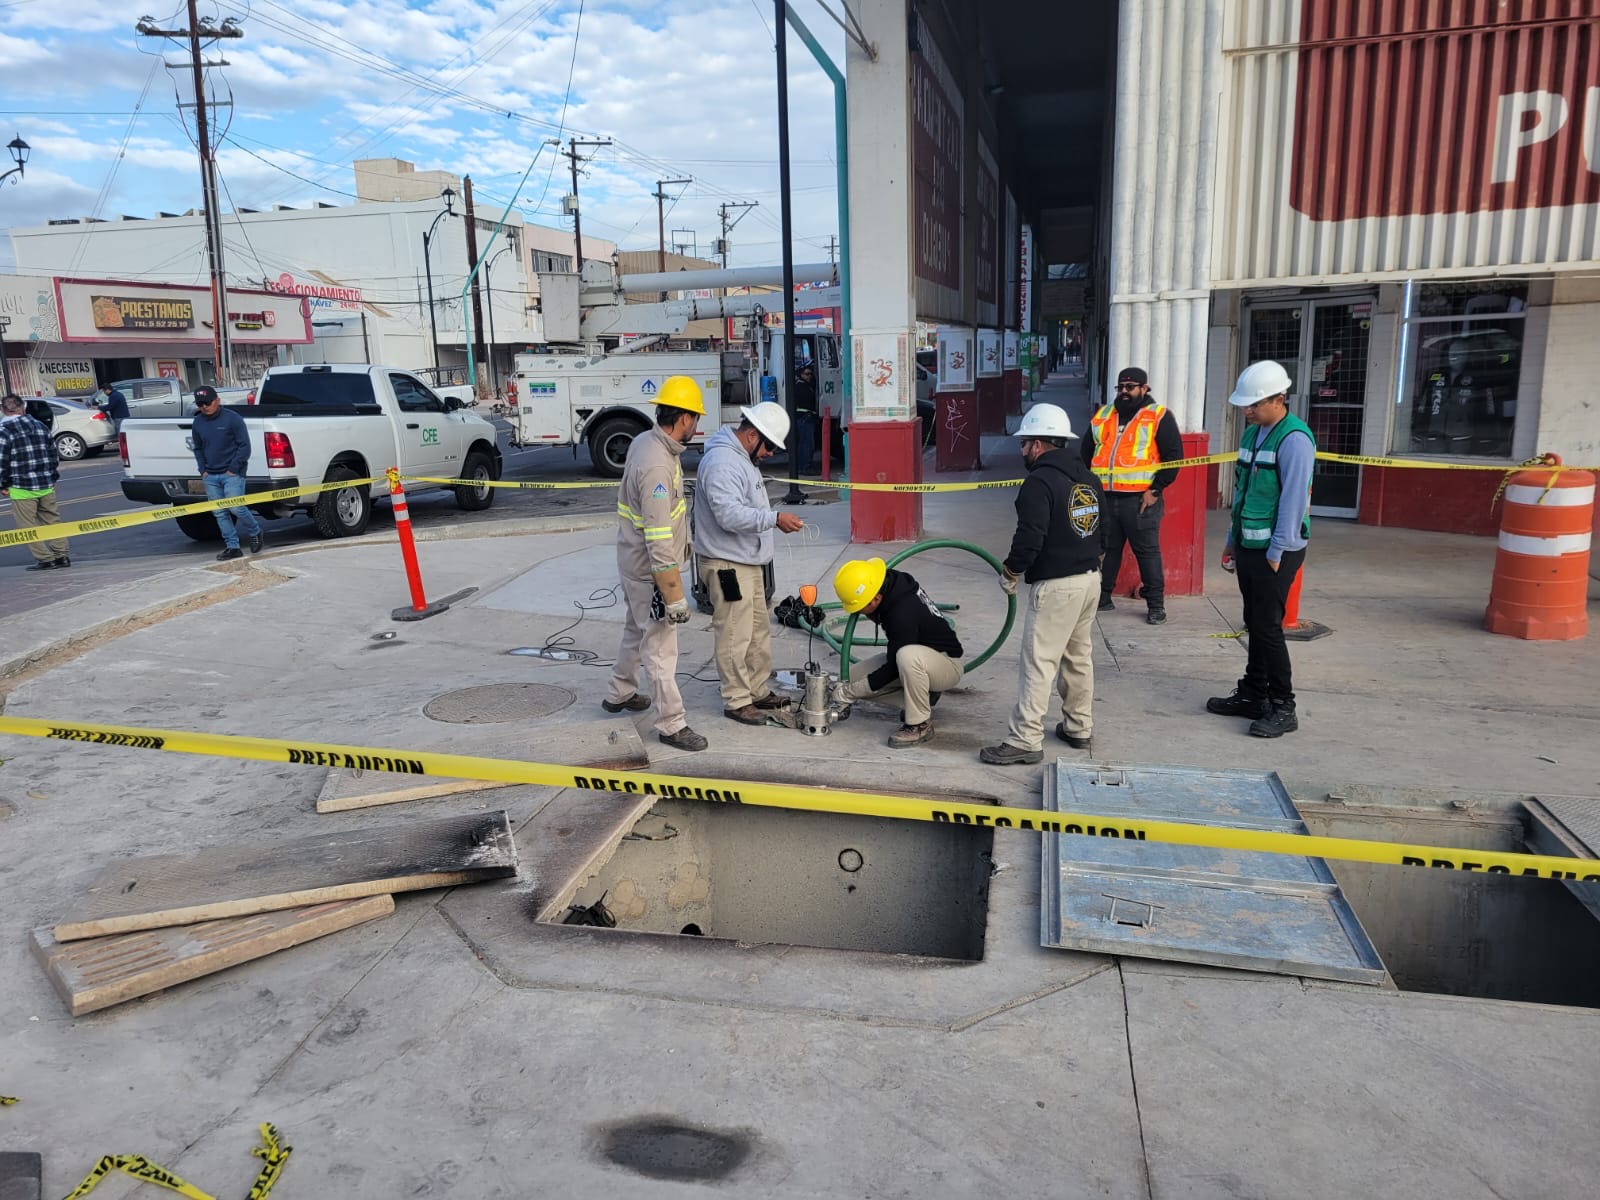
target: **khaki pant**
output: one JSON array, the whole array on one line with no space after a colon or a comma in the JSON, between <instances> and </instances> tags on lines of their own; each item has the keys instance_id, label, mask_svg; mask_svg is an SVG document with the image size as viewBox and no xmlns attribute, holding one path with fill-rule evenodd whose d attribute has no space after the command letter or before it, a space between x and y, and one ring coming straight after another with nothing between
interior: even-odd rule
<instances>
[{"instance_id":1,"label":"khaki pant","mask_svg":"<svg viewBox=\"0 0 1600 1200\"><path fill-rule=\"evenodd\" d=\"M895 662L900 677L880 691L866 694L873 697L886 695L898 690L903 691L904 722L908 725L919 725L931 719L930 692L941 692L959 685L963 672L962 662L930 647L919 645L911 645L898 649ZM887 655L880 655L852 669L853 678L861 680L863 684L869 675L887 663Z\"/></svg>"},{"instance_id":2,"label":"khaki pant","mask_svg":"<svg viewBox=\"0 0 1600 1200\"><path fill-rule=\"evenodd\" d=\"M759 566L716 559L701 559L701 578L714 605L713 624L715 659L721 680L721 694L727 709L740 709L771 693L769 680L772 668L770 619L766 603L763 569ZM734 571L740 599L726 599L719 575L721 571Z\"/></svg>"},{"instance_id":3,"label":"khaki pant","mask_svg":"<svg viewBox=\"0 0 1600 1200\"><path fill-rule=\"evenodd\" d=\"M1092 705L1094 681L1092 654L1092 629L1100 594L1101 573L1093 571L1078 575L1042 581L1031 586L1021 639L1018 699L1005 741L1027 751L1043 749L1043 719L1049 706L1049 691L1053 681L1061 698L1065 731L1076 737L1090 737L1093 723Z\"/></svg>"},{"instance_id":4,"label":"khaki pant","mask_svg":"<svg viewBox=\"0 0 1600 1200\"><path fill-rule=\"evenodd\" d=\"M610 683L608 700L618 704L638 692L641 666L646 676L657 713L654 728L658 733L670 735L686 727L687 721L684 703L675 679L678 657L677 625L652 619L651 610L655 589L653 581L623 577L620 581L626 607L626 624Z\"/></svg>"},{"instance_id":5,"label":"khaki pant","mask_svg":"<svg viewBox=\"0 0 1600 1200\"><path fill-rule=\"evenodd\" d=\"M13 499L12 504L17 529L23 529L58 524L60 519L54 490L45 495L34 499ZM36 561L45 562L68 556L68 540L56 539L46 542L33 542L28 545Z\"/></svg>"}]
</instances>

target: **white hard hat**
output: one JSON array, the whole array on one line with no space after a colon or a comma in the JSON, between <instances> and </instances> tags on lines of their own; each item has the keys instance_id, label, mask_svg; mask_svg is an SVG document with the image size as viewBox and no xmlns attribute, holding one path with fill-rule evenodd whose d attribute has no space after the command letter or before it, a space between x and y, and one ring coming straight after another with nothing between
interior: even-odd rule
<instances>
[{"instance_id":1,"label":"white hard hat","mask_svg":"<svg viewBox=\"0 0 1600 1200\"><path fill-rule=\"evenodd\" d=\"M1061 407L1051 404L1042 403L1033 405L1024 416L1015 436L1022 438L1073 438L1077 436L1072 430L1068 415Z\"/></svg>"},{"instance_id":2,"label":"white hard hat","mask_svg":"<svg viewBox=\"0 0 1600 1200\"><path fill-rule=\"evenodd\" d=\"M1264 399L1286 393L1293 387L1293 382L1283 366L1272 360L1263 360L1249 365L1241 372L1229 401L1233 406L1248 407Z\"/></svg>"},{"instance_id":3,"label":"white hard hat","mask_svg":"<svg viewBox=\"0 0 1600 1200\"><path fill-rule=\"evenodd\" d=\"M764 401L752 407L740 407L741 418L747 421L778 449L783 449L790 430L790 418L783 405L772 401Z\"/></svg>"}]
</instances>

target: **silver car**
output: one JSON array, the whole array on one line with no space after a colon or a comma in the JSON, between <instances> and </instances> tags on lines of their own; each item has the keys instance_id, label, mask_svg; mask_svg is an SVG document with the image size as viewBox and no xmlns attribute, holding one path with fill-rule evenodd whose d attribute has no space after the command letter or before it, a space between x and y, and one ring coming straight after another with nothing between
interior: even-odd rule
<instances>
[{"instance_id":1,"label":"silver car","mask_svg":"<svg viewBox=\"0 0 1600 1200\"><path fill-rule=\"evenodd\" d=\"M113 425L104 412L97 408L58 398L46 399L54 418L51 431L60 459L70 461L98 454L114 441Z\"/></svg>"}]
</instances>

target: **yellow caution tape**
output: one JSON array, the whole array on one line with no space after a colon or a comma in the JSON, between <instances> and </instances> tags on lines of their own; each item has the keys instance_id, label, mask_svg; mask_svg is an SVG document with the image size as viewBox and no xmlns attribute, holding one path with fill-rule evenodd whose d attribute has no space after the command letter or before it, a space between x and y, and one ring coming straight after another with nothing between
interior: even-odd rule
<instances>
[{"instance_id":1,"label":"yellow caution tape","mask_svg":"<svg viewBox=\"0 0 1600 1200\"><path fill-rule=\"evenodd\" d=\"M0 1096L0 1107L4 1107L13 1106L19 1103L19 1098L7 1096Z\"/></svg>"},{"instance_id":2,"label":"yellow caution tape","mask_svg":"<svg viewBox=\"0 0 1600 1200\"><path fill-rule=\"evenodd\" d=\"M157 506L145 511L0 532L0 547L19 545L99 533L216 511L221 509L248 506L376 483L377 479L368 478L250 493L245 496L166 507Z\"/></svg>"},{"instance_id":3,"label":"yellow caution tape","mask_svg":"<svg viewBox=\"0 0 1600 1200\"><path fill-rule=\"evenodd\" d=\"M196 1188L165 1168L140 1155L106 1155L99 1160L79 1186L63 1200L75 1200L88 1194L112 1171L120 1171L142 1182L151 1183L195 1200L216 1200L213 1196ZM266 1160L247 1196L247 1200L265 1200L280 1176L292 1152L292 1147L280 1147L277 1130L271 1124L263 1123L258 1127L264 1144L251 1150L251 1155Z\"/></svg>"},{"instance_id":4,"label":"yellow caution tape","mask_svg":"<svg viewBox=\"0 0 1600 1200\"><path fill-rule=\"evenodd\" d=\"M0 734L291 764L604 791L776 808L1136 840L1242 851L1600 883L1600 860L1475 850L1229 828L1193 823L930 800L760 782L688 778L648 773L355 746L0 716Z\"/></svg>"}]
</instances>

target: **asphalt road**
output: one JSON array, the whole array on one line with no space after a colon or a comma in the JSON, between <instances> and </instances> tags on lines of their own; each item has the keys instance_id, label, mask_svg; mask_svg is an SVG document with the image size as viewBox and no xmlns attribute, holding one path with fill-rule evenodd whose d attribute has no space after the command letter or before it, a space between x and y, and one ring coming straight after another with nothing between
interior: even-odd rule
<instances>
[{"instance_id":1,"label":"asphalt road","mask_svg":"<svg viewBox=\"0 0 1600 1200\"><path fill-rule=\"evenodd\" d=\"M0 618L185 565L212 561L222 544L193 542L171 521L75 538L70 541L71 569L39 572L25 570L34 559L26 546L0 548ZM415 527L464 521L489 523L572 513L614 512L615 492L607 488L561 491L528 491L500 489L491 508L478 514L459 511L450 492L422 493L409 506ZM110 514L146 510L150 506L129 502L119 489L123 473L119 458L110 453L63 464L57 494L63 522ZM570 448L511 450L504 448L506 479L595 481L586 451L580 449L575 460ZM298 514L285 520L263 522L268 547L321 543L310 517ZM367 537L392 533L394 524L386 503L377 505ZM14 528L10 502L0 495L0 529Z\"/></svg>"}]
</instances>

